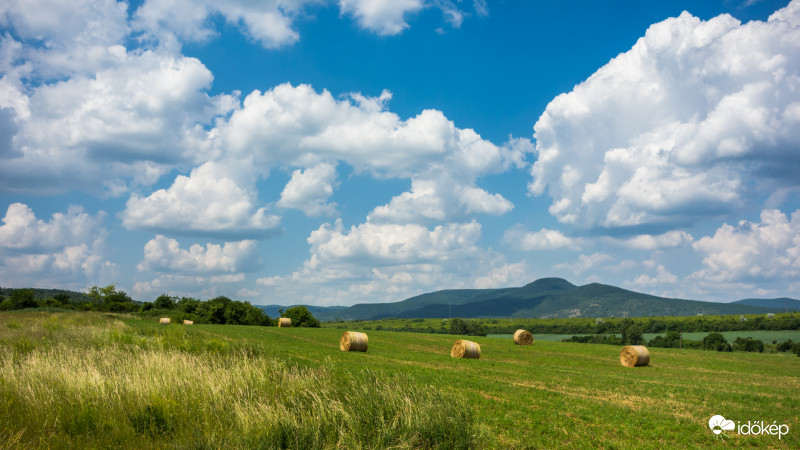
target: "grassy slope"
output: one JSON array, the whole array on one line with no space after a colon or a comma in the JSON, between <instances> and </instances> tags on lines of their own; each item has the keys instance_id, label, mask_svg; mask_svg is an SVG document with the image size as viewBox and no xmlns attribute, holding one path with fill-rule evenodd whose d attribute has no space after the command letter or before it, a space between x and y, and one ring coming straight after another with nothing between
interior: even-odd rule
<instances>
[{"instance_id":1,"label":"grassy slope","mask_svg":"<svg viewBox=\"0 0 800 450\"><path fill-rule=\"evenodd\" d=\"M342 330L200 325L189 327L172 325L190 340L203 339L262 348L264 355L309 371L324 365L332 381L361 376L366 370L385 380L402 374L413 390L436 389L464 397L477 425L472 430L478 447L516 448L530 446L543 448L630 447L672 448L718 446L706 422L717 413L735 421L759 420L789 424L791 432L780 441L774 436L741 436L728 432L732 437L725 446L753 446L800 447L800 396L800 359L795 356L651 349L651 365L632 369L619 365L619 347L539 341L528 347L515 346L511 341L494 338L469 338L482 344L482 357L478 360L454 360L448 355L455 336L369 331L368 353L342 353L337 347ZM133 319L122 320L129 328L152 328L156 325Z\"/></svg>"}]
</instances>

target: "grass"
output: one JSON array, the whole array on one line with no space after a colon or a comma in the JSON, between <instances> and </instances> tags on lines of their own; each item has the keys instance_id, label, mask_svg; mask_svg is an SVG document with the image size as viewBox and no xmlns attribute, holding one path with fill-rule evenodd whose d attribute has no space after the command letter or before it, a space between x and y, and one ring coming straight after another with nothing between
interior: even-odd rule
<instances>
[{"instance_id":1,"label":"grass","mask_svg":"<svg viewBox=\"0 0 800 450\"><path fill-rule=\"evenodd\" d=\"M370 331L367 353L338 351L341 330L207 325L159 327L155 321L94 314L0 313L0 418L0 439L17 448L84 447L191 448L471 448L700 448L720 445L708 427L708 418L719 413L730 420L788 424L790 431L784 437L740 435L730 431L725 447L800 448L800 357L778 354L723 353L673 349L652 349L650 366L630 369L619 365L619 347L538 341L533 346L517 346L509 339L468 337L482 346L481 360L450 359L449 350L457 336Z\"/></svg>"},{"instance_id":2,"label":"grass","mask_svg":"<svg viewBox=\"0 0 800 450\"><path fill-rule=\"evenodd\" d=\"M726 331L720 332L730 344L738 337L750 337L762 341L766 344L771 344L773 340L779 343L790 339L794 342L800 342L800 330L763 331ZM535 340L546 341L560 341L576 335L576 334L534 334ZM683 332L681 336L685 339L700 341L711 332ZM643 333L644 340L650 340L658 336L665 336L667 333ZM491 334L490 337L499 338L511 338L513 334ZM585 336L585 334L577 334L579 336Z\"/></svg>"}]
</instances>

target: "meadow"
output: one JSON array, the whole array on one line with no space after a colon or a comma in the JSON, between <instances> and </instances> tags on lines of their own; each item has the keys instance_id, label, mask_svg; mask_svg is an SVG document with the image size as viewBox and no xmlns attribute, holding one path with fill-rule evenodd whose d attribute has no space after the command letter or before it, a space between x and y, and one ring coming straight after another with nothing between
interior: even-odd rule
<instances>
[{"instance_id":1,"label":"meadow","mask_svg":"<svg viewBox=\"0 0 800 450\"><path fill-rule=\"evenodd\" d=\"M796 330L765 331L759 330L754 331L726 331L720 332L728 342L732 342L737 338L742 338L751 337L754 339L760 340L766 344L770 344L774 341L779 342L790 340L794 342L800 342L800 331ZM543 341L560 341L574 336L574 334L537 334L535 339ZM706 332L686 332L681 334L684 339L700 341L710 333ZM665 333L643 333L644 340L650 340L658 336L665 336ZM493 334L486 336L504 339L510 338L514 335L508 334Z\"/></svg>"},{"instance_id":2,"label":"meadow","mask_svg":"<svg viewBox=\"0 0 800 450\"><path fill-rule=\"evenodd\" d=\"M369 350L365 353L339 351L340 328L286 328L224 325L160 326L155 321L110 313L0 312L0 448L526 448L714 448L721 445L708 426L709 417L720 414L736 422L758 421L788 425L789 433L781 437L726 432L725 447L800 448L800 358L790 354L726 353L694 350L652 349L650 366L634 368L620 366L618 346L578 344L537 340L533 346L515 346L510 339L468 337L482 345L480 360L452 359L448 351L458 336L369 330Z\"/></svg>"}]
</instances>

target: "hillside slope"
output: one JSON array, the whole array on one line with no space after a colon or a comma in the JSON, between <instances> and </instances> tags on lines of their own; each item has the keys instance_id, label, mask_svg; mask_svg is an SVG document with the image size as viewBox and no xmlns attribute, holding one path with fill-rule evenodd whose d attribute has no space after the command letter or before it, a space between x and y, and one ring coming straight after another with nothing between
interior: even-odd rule
<instances>
[{"instance_id":1,"label":"hillside slope","mask_svg":"<svg viewBox=\"0 0 800 450\"><path fill-rule=\"evenodd\" d=\"M424 294L400 302L377 304L360 304L328 314L324 312L318 317L322 320L373 320L392 317L403 318L444 318L453 317L474 318L483 317L506 318L518 317L553 318L582 317L633 317L671 315L682 316L702 314L707 315L730 314L754 314L776 311L766 306L741 303L722 303L666 298L644 294L612 286L594 283L578 287L561 278L544 278L519 288L476 290L447 290Z\"/></svg>"},{"instance_id":2,"label":"hillside slope","mask_svg":"<svg viewBox=\"0 0 800 450\"><path fill-rule=\"evenodd\" d=\"M771 308L779 310L782 312L800 311L800 300L788 298L777 298L773 299L747 299L739 300L732 303Z\"/></svg>"}]
</instances>

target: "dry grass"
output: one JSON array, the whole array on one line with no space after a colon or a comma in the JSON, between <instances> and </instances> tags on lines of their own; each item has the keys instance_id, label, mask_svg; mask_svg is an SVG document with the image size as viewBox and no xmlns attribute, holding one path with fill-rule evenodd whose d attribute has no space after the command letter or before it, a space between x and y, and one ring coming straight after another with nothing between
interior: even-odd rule
<instances>
[{"instance_id":1,"label":"dry grass","mask_svg":"<svg viewBox=\"0 0 800 450\"><path fill-rule=\"evenodd\" d=\"M47 319L23 320L9 327L0 320L0 339L5 344L0 347L0 439L11 448L51 448L54 443L67 448L158 448L169 447L206 448L426 448L440 445L466 447L472 438L455 431L463 422L471 427L471 415L462 400L431 387L421 387L404 375L379 376L369 371L339 373L328 362L302 369L265 354L258 346L236 346L199 332L188 334L184 327L164 328L141 322L150 328L134 329L114 319L96 316L96 322L84 325L62 324L28 344L18 345L47 324Z\"/></svg>"},{"instance_id":2,"label":"dry grass","mask_svg":"<svg viewBox=\"0 0 800 450\"><path fill-rule=\"evenodd\" d=\"M278 327L291 327L291 318L279 318L278 321Z\"/></svg>"}]
</instances>

